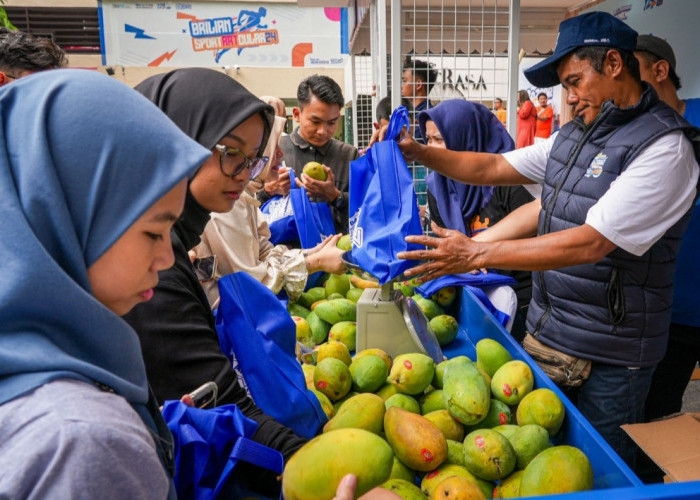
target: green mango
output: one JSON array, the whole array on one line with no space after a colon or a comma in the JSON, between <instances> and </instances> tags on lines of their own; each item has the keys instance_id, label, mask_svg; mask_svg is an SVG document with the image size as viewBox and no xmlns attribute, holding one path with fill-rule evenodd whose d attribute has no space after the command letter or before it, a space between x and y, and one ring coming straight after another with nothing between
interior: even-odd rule
<instances>
[{"instance_id":1,"label":"green mango","mask_svg":"<svg viewBox=\"0 0 700 500\"><path fill-rule=\"evenodd\" d=\"M424 417L436 425L441 431L447 440L462 441L464 438L465 433L464 426L458 422L451 416L447 410L437 410L424 415Z\"/></svg>"},{"instance_id":2,"label":"green mango","mask_svg":"<svg viewBox=\"0 0 700 500\"><path fill-rule=\"evenodd\" d=\"M493 499L520 498L520 482L524 471L515 471L506 478L500 481L498 485L493 492Z\"/></svg>"},{"instance_id":3,"label":"green mango","mask_svg":"<svg viewBox=\"0 0 700 500\"><path fill-rule=\"evenodd\" d=\"M443 381L443 396L447 409L456 420L464 425L475 425L485 418L489 410L491 397L490 389L486 381L474 364L466 358L455 358L450 360L445 370Z\"/></svg>"},{"instance_id":4,"label":"green mango","mask_svg":"<svg viewBox=\"0 0 700 500\"><path fill-rule=\"evenodd\" d=\"M477 366L482 368L491 378L503 364L513 359L511 354L498 341L488 338L484 338L477 342L476 347L477 358L476 362Z\"/></svg>"},{"instance_id":5,"label":"green mango","mask_svg":"<svg viewBox=\"0 0 700 500\"><path fill-rule=\"evenodd\" d=\"M509 440L511 443L515 452L517 461L516 466L516 470L524 470L534 457L544 450L552 446L549 440L549 432L544 428L535 424L528 424L518 428L518 429Z\"/></svg>"},{"instance_id":6,"label":"green mango","mask_svg":"<svg viewBox=\"0 0 700 500\"><path fill-rule=\"evenodd\" d=\"M448 457L445 463L448 464L452 464L464 466L463 445L461 441L456 441L447 439L448 451Z\"/></svg>"},{"instance_id":7,"label":"green mango","mask_svg":"<svg viewBox=\"0 0 700 500\"><path fill-rule=\"evenodd\" d=\"M410 297L414 295L414 287L410 285L408 281L404 281L402 282L395 282L394 285L394 289L396 290L400 290L402 294L406 297Z\"/></svg>"},{"instance_id":8,"label":"green mango","mask_svg":"<svg viewBox=\"0 0 700 500\"><path fill-rule=\"evenodd\" d=\"M390 383L386 383L379 388L375 393L380 396L385 402L392 396L399 393L396 386Z\"/></svg>"},{"instance_id":9,"label":"green mango","mask_svg":"<svg viewBox=\"0 0 700 500\"><path fill-rule=\"evenodd\" d=\"M324 433L343 428L360 428L377 434L381 433L383 426L383 420L385 411L384 402L379 396L371 393L362 393L348 399L342 404L333 418L326 423L323 429Z\"/></svg>"},{"instance_id":10,"label":"green mango","mask_svg":"<svg viewBox=\"0 0 700 500\"><path fill-rule=\"evenodd\" d=\"M429 322L430 327L434 333L440 346L444 346L452 342L456 337L459 331L459 326L457 320L452 316L446 314L442 314L432 318Z\"/></svg>"},{"instance_id":11,"label":"green mango","mask_svg":"<svg viewBox=\"0 0 700 500\"><path fill-rule=\"evenodd\" d=\"M400 355L395 358L387 381L394 384L401 393L412 395L421 394L429 385L433 378L435 365L433 360L429 356L419 353L409 353Z\"/></svg>"},{"instance_id":12,"label":"green mango","mask_svg":"<svg viewBox=\"0 0 700 500\"><path fill-rule=\"evenodd\" d=\"M519 426L512 424L502 425L496 426L490 429L500 433L508 439L510 439L519 428Z\"/></svg>"},{"instance_id":13,"label":"green mango","mask_svg":"<svg viewBox=\"0 0 700 500\"><path fill-rule=\"evenodd\" d=\"M349 234L343 234L336 244L336 247L344 251L351 251L352 249L352 245L351 238Z\"/></svg>"},{"instance_id":14,"label":"green mango","mask_svg":"<svg viewBox=\"0 0 700 500\"><path fill-rule=\"evenodd\" d=\"M375 487L385 482L390 476L394 455L388 443L377 435L362 429L345 428L321 434L304 445L290 458L285 467L282 477L282 492L285 500L326 500L334 497L338 486L342 478L349 473L355 474L357 481L355 495L360 496Z\"/></svg>"},{"instance_id":15,"label":"green mango","mask_svg":"<svg viewBox=\"0 0 700 500\"><path fill-rule=\"evenodd\" d=\"M347 299L355 303L357 303L361 296L364 290L360 288L352 288L347 292L346 297Z\"/></svg>"},{"instance_id":16,"label":"green mango","mask_svg":"<svg viewBox=\"0 0 700 500\"><path fill-rule=\"evenodd\" d=\"M380 486L382 488L391 491L403 500L427 500L422 491L409 480L395 478L391 478Z\"/></svg>"},{"instance_id":17,"label":"green mango","mask_svg":"<svg viewBox=\"0 0 700 500\"><path fill-rule=\"evenodd\" d=\"M390 477L392 479L402 479L413 483L416 475L415 471L414 471L405 465L394 455L394 460Z\"/></svg>"},{"instance_id":18,"label":"green mango","mask_svg":"<svg viewBox=\"0 0 700 500\"><path fill-rule=\"evenodd\" d=\"M424 298L421 296L414 296L414 300L418 305L427 318L429 320L437 316L445 313L444 309L438 304L430 299Z\"/></svg>"},{"instance_id":19,"label":"green mango","mask_svg":"<svg viewBox=\"0 0 700 500\"><path fill-rule=\"evenodd\" d=\"M296 302L292 302L288 305L287 309L291 316L298 316L306 319L308 315L311 311L307 308Z\"/></svg>"},{"instance_id":20,"label":"green mango","mask_svg":"<svg viewBox=\"0 0 700 500\"><path fill-rule=\"evenodd\" d=\"M296 341L305 346L311 348L313 348L315 344L314 343L311 329L306 319L298 316L292 316L292 320L294 321L296 328Z\"/></svg>"},{"instance_id":21,"label":"green mango","mask_svg":"<svg viewBox=\"0 0 700 500\"><path fill-rule=\"evenodd\" d=\"M306 320L310 327L312 334L312 339L315 345L322 344L327 339L330 329L332 325L320 319L314 311L310 311L308 315L306 316Z\"/></svg>"},{"instance_id":22,"label":"green mango","mask_svg":"<svg viewBox=\"0 0 700 500\"><path fill-rule=\"evenodd\" d=\"M329 332L329 340L341 342L347 346L349 351L355 351L356 347L356 325L355 321L341 321L332 325Z\"/></svg>"},{"instance_id":23,"label":"green mango","mask_svg":"<svg viewBox=\"0 0 700 500\"><path fill-rule=\"evenodd\" d=\"M515 406L532 390L534 382L534 377L531 369L525 362L518 360L514 360L504 363L494 374L491 381L491 392L495 398L511 406Z\"/></svg>"},{"instance_id":24,"label":"green mango","mask_svg":"<svg viewBox=\"0 0 700 500\"><path fill-rule=\"evenodd\" d=\"M509 440L499 432L488 429L478 429L468 434L465 438L463 444L465 463L466 468L476 476L489 481L499 480L506 477L516 468L516 457L515 452Z\"/></svg>"},{"instance_id":25,"label":"green mango","mask_svg":"<svg viewBox=\"0 0 700 500\"><path fill-rule=\"evenodd\" d=\"M317 301L326 298L325 289L322 287L314 287L302 293L297 301L300 305L310 310L312 304Z\"/></svg>"},{"instance_id":26,"label":"green mango","mask_svg":"<svg viewBox=\"0 0 700 500\"><path fill-rule=\"evenodd\" d=\"M342 361L347 367L352 363L352 358L346 345L340 342L334 341L331 341L320 344L317 348L317 356L316 365L324 359L330 357L336 358Z\"/></svg>"},{"instance_id":27,"label":"green mango","mask_svg":"<svg viewBox=\"0 0 700 500\"><path fill-rule=\"evenodd\" d=\"M438 485L446 479L452 477L456 476L464 478L480 486L477 478L463 466L452 464L444 464L425 475L421 482L421 488L424 494L429 498L436 498L435 491Z\"/></svg>"},{"instance_id":28,"label":"green mango","mask_svg":"<svg viewBox=\"0 0 700 500\"><path fill-rule=\"evenodd\" d=\"M388 375L388 371L387 366L383 359L375 355L363 355L365 356L355 357L350 364L349 369L353 382L353 388L359 392L373 392L380 388L385 382Z\"/></svg>"},{"instance_id":29,"label":"green mango","mask_svg":"<svg viewBox=\"0 0 700 500\"><path fill-rule=\"evenodd\" d=\"M437 389L443 389L443 383L444 371L447 365L448 359L439 363L435 367L435 371L434 376L430 384Z\"/></svg>"},{"instance_id":30,"label":"green mango","mask_svg":"<svg viewBox=\"0 0 700 500\"><path fill-rule=\"evenodd\" d=\"M324 394L312 387L309 389L319 401L323 410L326 415L327 419L332 419L336 412L335 408L328 397Z\"/></svg>"},{"instance_id":31,"label":"green mango","mask_svg":"<svg viewBox=\"0 0 700 500\"><path fill-rule=\"evenodd\" d=\"M431 296L431 300L437 302L440 306L445 307L452 305L457 295L457 288L453 286L447 286L449 287L444 287L437 292Z\"/></svg>"},{"instance_id":32,"label":"green mango","mask_svg":"<svg viewBox=\"0 0 700 500\"><path fill-rule=\"evenodd\" d=\"M319 318L333 325L341 321L356 321L356 304L350 300L344 299L334 299L318 304L314 310Z\"/></svg>"},{"instance_id":33,"label":"green mango","mask_svg":"<svg viewBox=\"0 0 700 500\"><path fill-rule=\"evenodd\" d=\"M412 397L405 394L398 393L391 396L386 399L385 404L386 409L396 406L412 413L420 414L420 406L418 402Z\"/></svg>"},{"instance_id":34,"label":"green mango","mask_svg":"<svg viewBox=\"0 0 700 500\"><path fill-rule=\"evenodd\" d=\"M501 425L513 424L513 416L510 407L501 401L491 398L490 405L487 415L482 421L477 424L478 428L492 428Z\"/></svg>"},{"instance_id":35,"label":"green mango","mask_svg":"<svg viewBox=\"0 0 700 500\"><path fill-rule=\"evenodd\" d=\"M345 296L350 288L350 277L347 273L342 275L331 274L328 278L324 284L325 292L325 296L330 300L332 294L337 293L341 295L341 298Z\"/></svg>"},{"instance_id":36,"label":"green mango","mask_svg":"<svg viewBox=\"0 0 700 500\"><path fill-rule=\"evenodd\" d=\"M332 401L336 401L340 399L348 393L352 384L352 379L347 365L342 361L336 358L328 357L318 362L314 371L314 385L316 389L326 395Z\"/></svg>"},{"instance_id":37,"label":"green mango","mask_svg":"<svg viewBox=\"0 0 700 500\"><path fill-rule=\"evenodd\" d=\"M444 392L440 389L434 390L423 396L420 401L421 407L421 413L424 415L437 410L446 409L446 406L444 402L443 393Z\"/></svg>"},{"instance_id":38,"label":"green mango","mask_svg":"<svg viewBox=\"0 0 700 500\"><path fill-rule=\"evenodd\" d=\"M537 424L548 430L550 437L555 435L562 426L565 415L565 409L564 405L558 396L552 390L545 388L533 390L523 398L517 408L516 417L518 425Z\"/></svg>"},{"instance_id":39,"label":"green mango","mask_svg":"<svg viewBox=\"0 0 700 500\"><path fill-rule=\"evenodd\" d=\"M345 298L341 293L335 292L327 296L328 301L329 300L340 299Z\"/></svg>"}]
</instances>

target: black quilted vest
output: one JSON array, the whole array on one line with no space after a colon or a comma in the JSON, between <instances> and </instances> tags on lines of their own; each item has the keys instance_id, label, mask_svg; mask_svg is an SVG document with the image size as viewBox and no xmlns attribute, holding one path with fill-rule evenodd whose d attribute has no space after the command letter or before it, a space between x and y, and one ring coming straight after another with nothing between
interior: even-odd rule
<instances>
[{"instance_id":1,"label":"black quilted vest","mask_svg":"<svg viewBox=\"0 0 700 500\"><path fill-rule=\"evenodd\" d=\"M682 236L690 217L690 210L646 252L638 257L618 248L598 262L533 273L533 296L527 320L528 330L544 343L567 353L600 362L616 365L634 367L652 366L665 355L670 319L675 261ZM692 140L698 157L697 129L692 127L661 100L647 84L639 102L633 107L622 109L615 106L612 101L605 102L599 115L587 128L579 118L563 126L554 142L546 169L538 233L544 234L582 225L589 209L609 189L610 185L645 148L657 138L680 129Z\"/></svg>"}]
</instances>

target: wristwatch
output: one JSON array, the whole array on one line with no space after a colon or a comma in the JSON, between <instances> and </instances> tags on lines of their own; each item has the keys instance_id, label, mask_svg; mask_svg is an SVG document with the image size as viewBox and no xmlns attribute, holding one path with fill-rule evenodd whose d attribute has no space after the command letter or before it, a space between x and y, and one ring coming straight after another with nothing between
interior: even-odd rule
<instances>
[{"instance_id":1,"label":"wristwatch","mask_svg":"<svg viewBox=\"0 0 700 500\"><path fill-rule=\"evenodd\" d=\"M336 199L331 202L331 205L336 209L341 209L344 203L344 197L342 191L341 193Z\"/></svg>"}]
</instances>

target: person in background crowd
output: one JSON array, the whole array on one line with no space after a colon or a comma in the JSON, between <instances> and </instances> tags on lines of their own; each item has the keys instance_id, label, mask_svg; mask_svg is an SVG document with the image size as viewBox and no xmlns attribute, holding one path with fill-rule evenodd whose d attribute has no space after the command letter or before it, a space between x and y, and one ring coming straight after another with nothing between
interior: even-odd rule
<instances>
[{"instance_id":1,"label":"person in background crowd","mask_svg":"<svg viewBox=\"0 0 700 500\"><path fill-rule=\"evenodd\" d=\"M432 226L439 237L409 236L406 241L428 245L430 249L402 253L398 257L428 261L406 272L407 276L427 273L419 281L485 267L539 271L533 277L533 296L528 313L527 330L542 346L577 358L576 365L589 367L581 372L582 385L568 393L582 413L630 466L634 464L636 446L619 426L641 421L654 368L664 355L668 339L675 258L695 200L700 148L699 132L662 101L648 84L640 81L638 62L633 56L638 34L611 14L595 11L562 21L554 54L526 71L526 77L535 87L549 87L561 83L567 91L567 104L573 107L575 119L545 142L500 155L450 151L424 147L407 136L398 144L407 160L417 160L454 179L477 185L543 183L542 205L537 238L489 243L475 242L458 232Z\"/></svg>"},{"instance_id":2,"label":"person in background crowd","mask_svg":"<svg viewBox=\"0 0 700 500\"><path fill-rule=\"evenodd\" d=\"M37 37L20 31L10 30L6 28L0 28L0 87L15 80L38 71L61 68L67 64L66 56L63 50L49 39Z\"/></svg>"},{"instance_id":3,"label":"person in background crowd","mask_svg":"<svg viewBox=\"0 0 700 500\"><path fill-rule=\"evenodd\" d=\"M645 419L651 420L681 411L683 396L694 369L700 358L700 269L696 257L700 251L700 204L696 201L688 227L683 237L677 258L674 282L674 291L668 347L665 355L655 370L645 405ZM700 99L680 100L676 91L682 87L676 71L675 53L667 42L655 36L639 35L634 56L639 60L641 77L652 85L661 99L672 107L694 126L700 126ZM651 475L639 474L643 480L658 482L663 480L663 472L646 457L645 462L656 472Z\"/></svg>"},{"instance_id":4,"label":"person in background crowd","mask_svg":"<svg viewBox=\"0 0 700 500\"><path fill-rule=\"evenodd\" d=\"M505 127L507 123L507 112L505 108L503 108L503 104L502 99L497 97L493 102L493 111L498 119Z\"/></svg>"},{"instance_id":5,"label":"person in background crowd","mask_svg":"<svg viewBox=\"0 0 700 500\"><path fill-rule=\"evenodd\" d=\"M423 142L417 122L417 117L419 113L429 107L428 95L431 89L436 82L438 73L434 68L433 64L417 59L407 58L404 62L402 76L401 97L408 99L411 103L413 112L409 115L411 118L411 126L413 127L416 140Z\"/></svg>"},{"instance_id":6,"label":"person in background crowd","mask_svg":"<svg viewBox=\"0 0 700 500\"><path fill-rule=\"evenodd\" d=\"M534 106L529 97L528 90L519 90L518 95L517 124L516 133L516 148L522 148L533 144L536 126L536 111Z\"/></svg>"},{"instance_id":7,"label":"person in background crowd","mask_svg":"<svg viewBox=\"0 0 700 500\"><path fill-rule=\"evenodd\" d=\"M230 211L242 194L250 176L256 177L267 161L261 155L267 142L274 116L273 110L224 73L204 68L185 68L150 77L134 88L153 102L189 136L211 151L211 155L190 179L183 215L176 223L171 234L175 263L171 269L159 272L160 281L150 302L138 305L124 318L138 333L142 346L149 382L159 403L178 398L213 380L218 386L217 405L236 404L245 415L259 423L253 440L280 451L286 460L306 441L258 409L241 385L229 359L221 351L210 304L195 272L187 251L196 246L212 212L224 213ZM236 469L254 491L274 496L279 493L279 484L272 472L240 463Z\"/></svg>"},{"instance_id":8,"label":"person in background crowd","mask_svg":"<svg viewBox=\"0 0 700 500\"><path fill-rule=\"evenodd\" d=\"M552 106L548 105L548 99L546 93L540 93L538 96L538 101L539 105L536 109L536 127L534 139L535 142L545 140L550 137L552 132L553 110Z\"/></svg>"},{"instance_id":9,"label":"person in background crowd","mask_svg":"<svg viewBox=\"0 0 700 500\"><path fill-rule=\"evenodd\" d=\"M264 155L271 159L257 178L250 181L231 211L224 213L213 213L205 228L195 252L198 257L216 255L218 262L216 278L202 283L213 310L219 305L218 278L237 271L246 271L277 294L284 289L291 300L295 300L304 290L309 275L319 270L331 273L342 273L346 270L341 258L343 251L335 246L341 235L332 236L310 250L290 249L284 245L273 245L270 241L270 231L255 194L267 180L277 178L279 165L283 155L278 145L286 120L276 115Z\"/></svg>"},{"instance_id":10,"label":"person in background crowd","mask_svg":"<svg viewBox=\"0 0 700 500\"><path fill-rule=\"evenodd\" d=\"M275 96L260 96L259 99L265 103L273 107L276 116L279 117L284 118L286 123L287 114L286 113L286 107L283 101L279 98Z\"/></svg>"},{"instance_id":11,"label":"person in background crowd","mask_svg":"<svg viewBox=\"0 0 700 500\"><path fill-rule=\"evenodd\" d=\"M100 498L105 496L135 499L175 498L172 476L173 440L154 400L150 396L138 335L119 317L139 303L148 301L158 280L158 272L174 264L169 231L183 209L187 179L209 155L206 150L187 137L153 105L126 86L94 71L59 70L30 76L0 90L0 118L4 135L0 143L0 202L3 218L0 246L4 284L0 293L0 498Z\"/></svg>"},{"instance_id":12,"label":"person in background crowd","mask_svg":"<svg viewBox=\"0 0 700 500\"><path fill-rule=\"evenodd\" d=\"M391 95L388 95L380 100L377 105L375 113L377 121L372 124L376 130L388 125L393 111L391 101ZM410 102L407 98L401 97L401 105L405 107L410 114L412 110L412 106Z\"/></svg>"},{"instance_id":13,"label":"person in background crowd","mask_svg":"<svg viewBox=\"0 0 700 500\"><path fill-rule=\"evenodd\" d=\"M522 186L475 186L452 180L437 172L432 172L427 176L428 219L443 228L453 229L472 237L500 220L515 209L533 200L533 196ZM418 119L419 125L428 146L457 151L475 151L493 153L503 153L514 149L514 144L506 129L501 125L496 116L483 105L463 100L450 100L420 113ZM498 271L512 276L519 282L514 287L518 297L518 316L510 333L520 341L525 335L525 319L531 295L531 273L526 271Z\"/></svg>"},{"instance_id":14,"label":"person in background crowd","mask_svg":"<svg viewBox=\"0 0 700 500\"><path fill-rule=\"evenodd\" d=\"M293 110L294 119L300 125L288 136L282 137L279 144L288 165L292 168L313 201L324 201L330 205L333 215L336 233L348 233L348 223L349 163L358 157L358 152L355 147L334 138L341 117L340 112L344 104L344 99L339 85L329 77L321 75L313 75L302 81L297 90L298 107ZM275 194L288 195L289 189L280 189L279 183L289 183L288 175L281 174L278 182L266 182L263 190L258 192L258 198L262 203ZM302 174L303 166L312 160L323 165L327 175L326 181L317 180Z\"/></svg>"}]
</instances>

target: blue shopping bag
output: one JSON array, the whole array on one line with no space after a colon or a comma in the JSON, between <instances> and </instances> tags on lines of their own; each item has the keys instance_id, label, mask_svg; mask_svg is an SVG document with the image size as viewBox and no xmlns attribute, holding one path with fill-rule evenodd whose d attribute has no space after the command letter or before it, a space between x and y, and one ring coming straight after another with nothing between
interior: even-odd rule
<instances>
[{"instance_id":1,"label":"blue shopping bag","mask_svg":"<svg viewBox=\"0 0 700 500\"><path fill-rule=\"evenodd\" d=\"M209 500L217 497L239 461L248 462L281 474L284 467L284 461L280 452L251 440L258 426L256 422L244 416L236 405L226 405L208 409L190 407L179 401L166 401L163 407L162 414L174 438L176 471L174 480L179 499Z\"/></svg>"},{"instance_id":2,"label":"blue shopping bag","mask_svg":"<svg viewBox=\"0 0 700 500\"><path fill-rule=\"evenodd\" d=\"M350 188L349 195L350 233L353 246L351 254L353 261L383 284L401 275L405 270L415 266L418 262L398 259L397 254L402 251L421 249L420 245L406 243L405 236L423 234L412 178L396 142L403 127L408 125L408 111L401 105L392 114L385 140L373 145L364 156L352 162L350 166Z\"/></svg>"},{"instance_id":3,"label":"blue shopping bag","mask_svg":"<svg viewBox=\"0 0 700 500\"><path fill-rule=\"evenodd\" d=\"M233 360L234 356L252 397L258 407L279 422L292 429L300 436L311 438L317 434L327 418L316 396L307 388L302 368L296 357L296 326L285 307L270 290L244 271L223 276L218 282L220 302L216 317L216 327L222 352Z\"/></svg>"}]
</instances>

